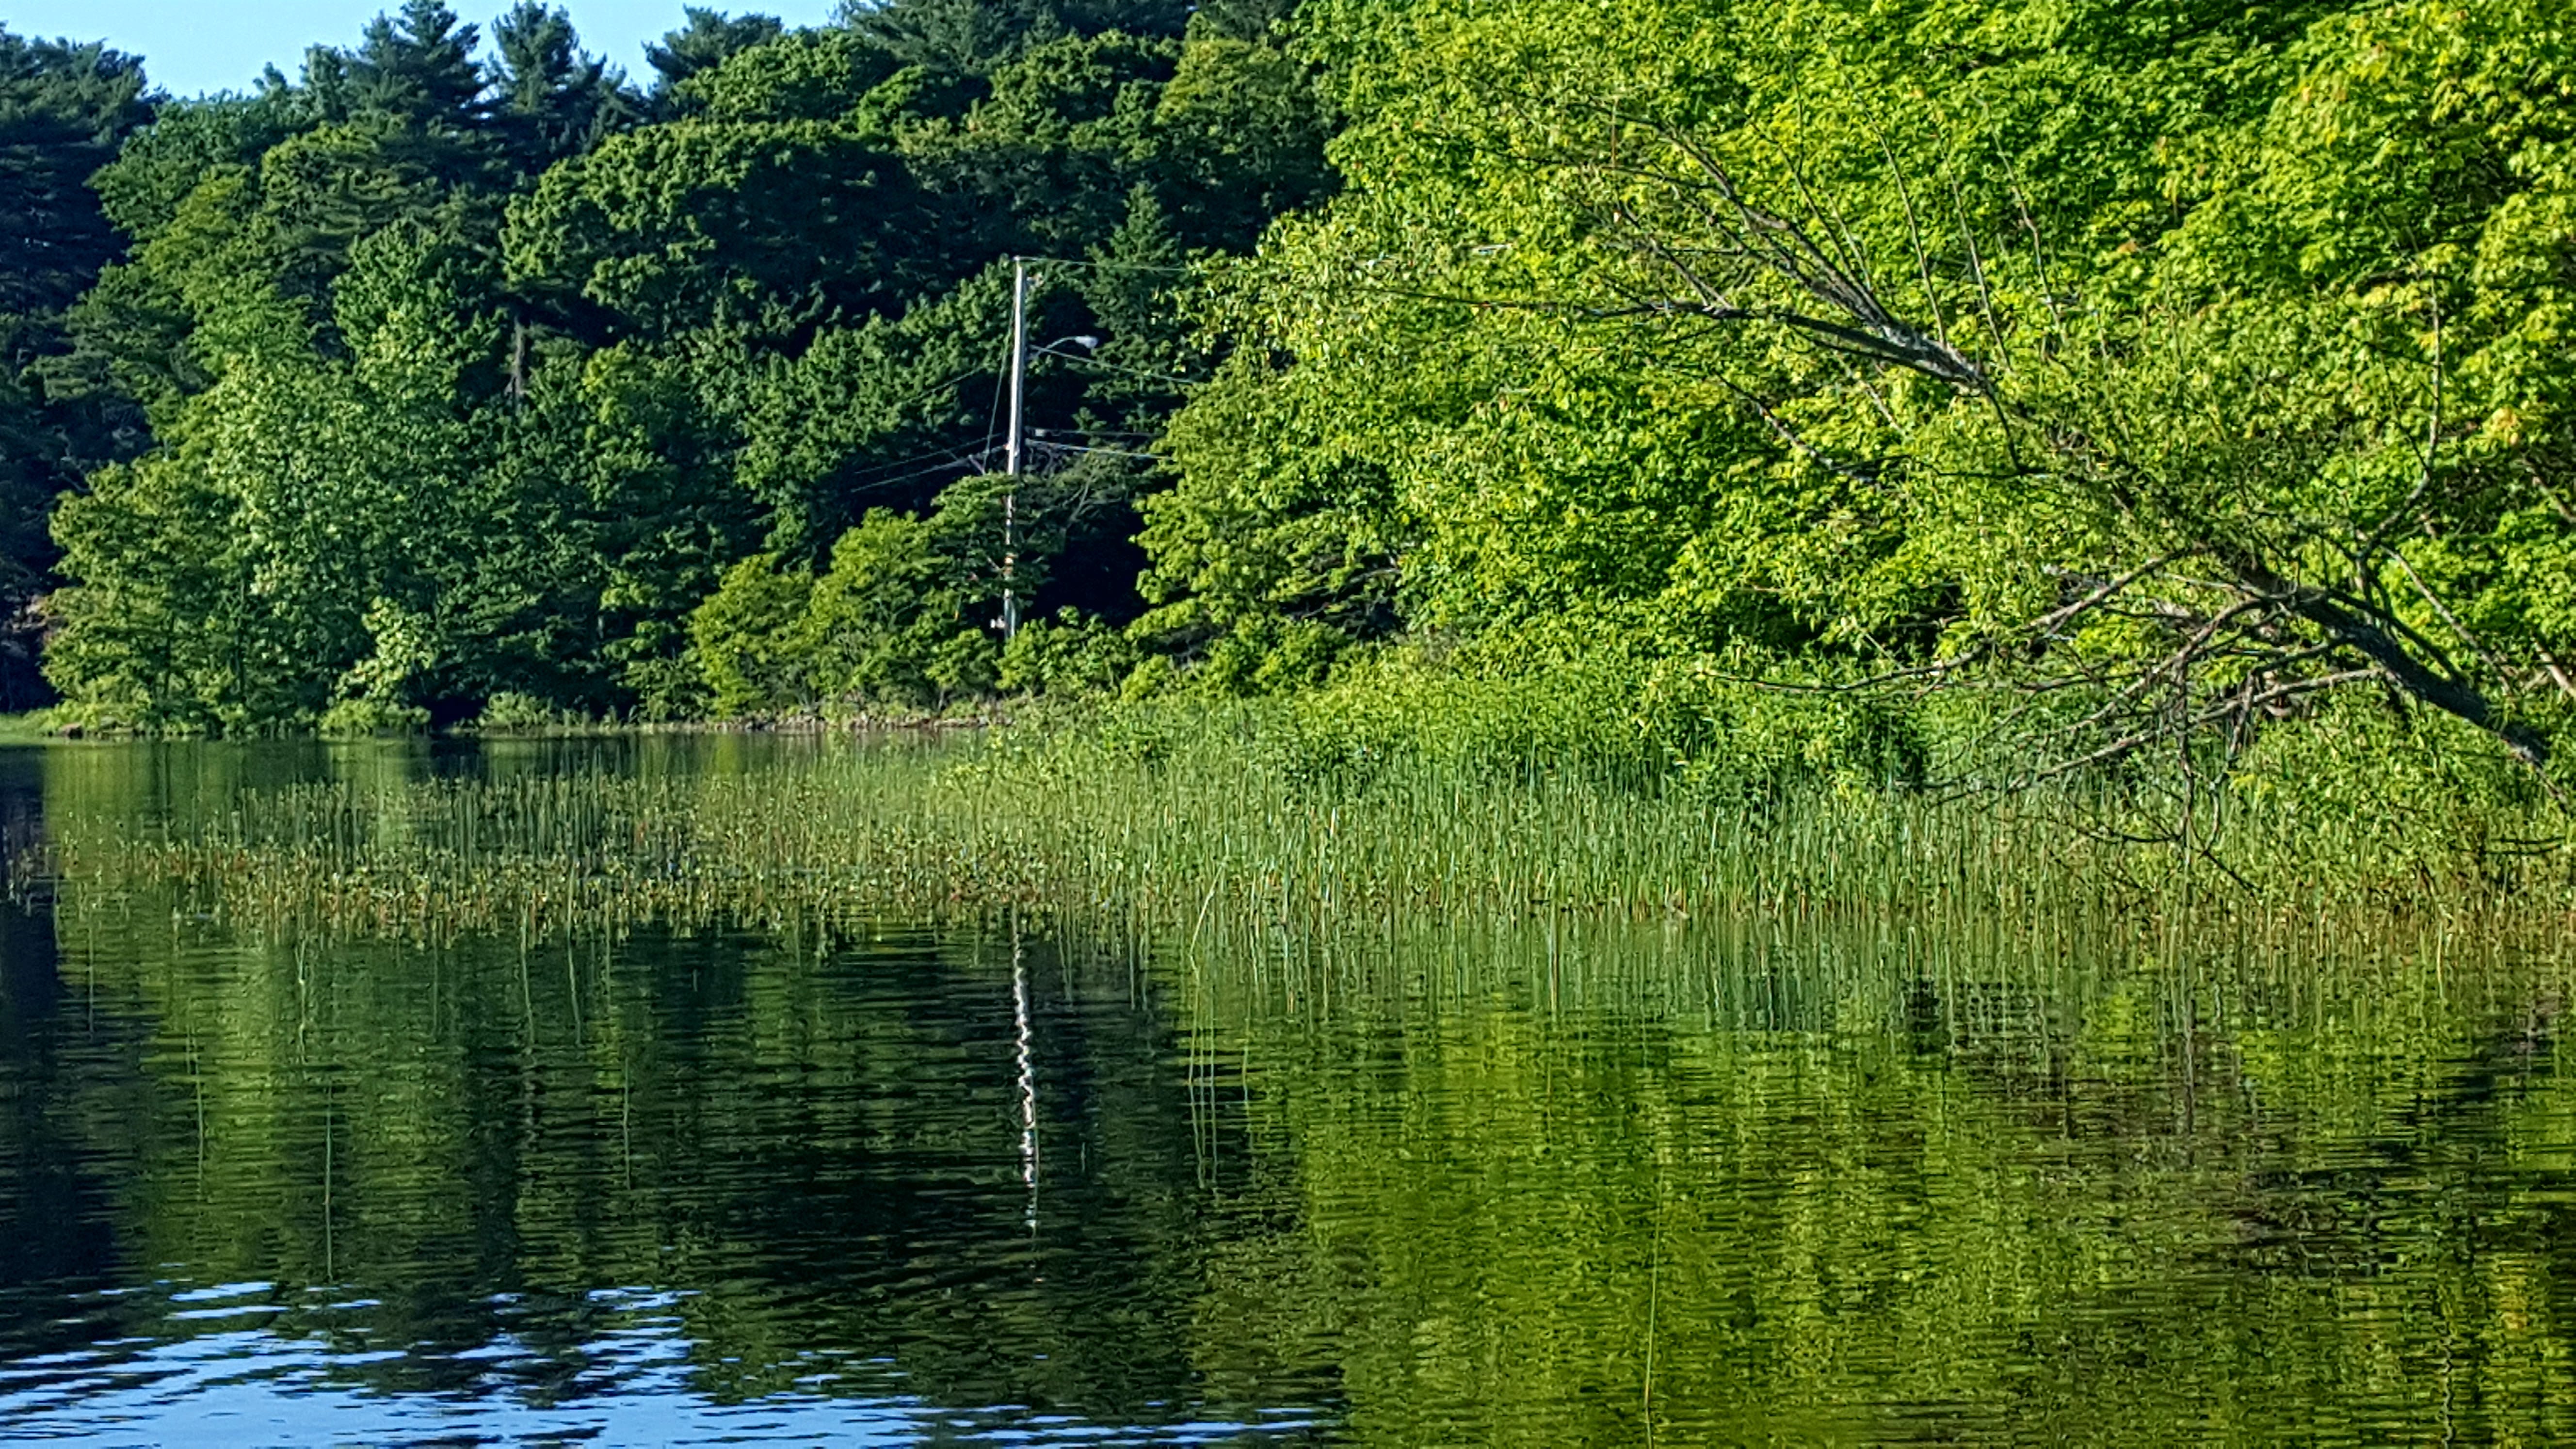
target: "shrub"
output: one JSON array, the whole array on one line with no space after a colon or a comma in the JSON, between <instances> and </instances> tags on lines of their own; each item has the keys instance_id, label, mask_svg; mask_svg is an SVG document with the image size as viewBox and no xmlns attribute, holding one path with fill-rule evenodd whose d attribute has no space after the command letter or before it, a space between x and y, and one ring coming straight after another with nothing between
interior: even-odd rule
<instances>
[{"instance_id":1,"label":"shrub","mask_svg":"<svg viewBox=\"0 0 2576 1449\"><path fill-rule=\"evenodd\" d=\"M1102 695L1116 692L1138 667L1136 647L1122 631L1067 607L1053 620L1038 620L1024 625L1001 654L997 683L1005 691L1062 696Z\"/></svg>"},{"instance_id":2,"label":"shrub","mask_svg":"<svg viewBox=\"0 0 2576 1449\"><path fill-rule=\"evenodd\" d=\"M691 614L690 633L699 666L719 714L732 717L811 706L814 696L808 615L816 584L803 570L781 570L774 555L748 557L725 572L717 589Z\"/></svg>"}]
</instances>

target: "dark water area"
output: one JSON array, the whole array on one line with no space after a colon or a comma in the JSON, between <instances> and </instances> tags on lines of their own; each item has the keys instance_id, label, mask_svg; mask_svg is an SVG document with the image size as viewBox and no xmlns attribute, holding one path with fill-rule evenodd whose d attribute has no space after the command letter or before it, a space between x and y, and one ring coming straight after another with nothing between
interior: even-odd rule
<instances>
[{"instance_id":1,"label":"dark water area","mask_svg":"<svg viewBox=\"0 0 2576 1449\"><path fill-rule=\"evenodd\" d=\"M910 1444L2576 1443L2576 1101L2560 1036L2561 962L2394 956L2256 968L2212 955L2033 961L1959 944L1934 971L1870 945L1601 929L1320 944L1219 932L1144 942L1042 920L798 918L427 943L254 936L144 883L26 882L0 918L0 1440L119 1445ZM62 811L122 811L139 832L268 779L513 770L760 770L794 742L636 741L509 747L140 746L0 751L0 841L22 856Z\"/></svg>"}]
</instances>

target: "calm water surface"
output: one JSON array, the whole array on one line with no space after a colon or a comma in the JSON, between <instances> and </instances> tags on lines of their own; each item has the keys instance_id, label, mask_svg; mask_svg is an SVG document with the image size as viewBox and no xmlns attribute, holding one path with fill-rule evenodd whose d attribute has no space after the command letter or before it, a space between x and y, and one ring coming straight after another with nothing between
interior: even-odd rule
<instances>
[{"instance_id":1,"label":"calm water surface","mask_svg":"<svg viewBox=\"0 0 2576 1449\"><path fill-rule=\"evenodd\" d=\"M428 945L252 937L150 887L71 880L0 913L0 1439L110 1444L1740 1444L2576 1443L2576 1101L2559 1035L2561 964L2387 957L2254 965L2217 951L2019 951L1871 934L1561 931L1321 945L1233 932L1141 943L999 918L961 924L815 917ZM564 769L757 770L788 744L665 741L551 748L96 747L0 752L0 833L18 850L69 813L120 815L139 831L285 777Z\"/></svg>"}]
</instances>

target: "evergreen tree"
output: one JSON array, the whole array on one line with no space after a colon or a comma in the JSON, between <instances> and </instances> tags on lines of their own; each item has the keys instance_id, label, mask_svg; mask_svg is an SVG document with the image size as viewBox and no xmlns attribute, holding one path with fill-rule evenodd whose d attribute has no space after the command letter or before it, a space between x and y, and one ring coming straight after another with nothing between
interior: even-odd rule
<instances>
[{"instance_id":1,"label":"evergreen tree","mask_svg":"<svg viewBox=\"0 0 2576 1449\"><path fill-rule=\"evenodd\" d=\"M141 62L100 45L24 39L0 29L0 709L24 708L41 688L32 667L37 626L29 608L46 583L55 552L43 521L49 499L76 484L81 463L117 452L117 432L134 421L113 395L83 396L52 370L70 349L65 315L124 249L88 180L152 114Z\"/></svg>"},{"instance_id":2,"label":"evergreen tree","mask_svg":"<svg viewBox=\"0 0 2576 1449\"><path fill-rule=\"evenodd\" d=\"M493 40L499 58L491 79L494 116L513 159L522 170L533 174L560 157L586 150L614 126L639 114L642 105L604 61L581 52L568 14L530 0L522 0L493 24Z\"/></svg>"},{"instance_id":3,"label":"evergreen tree","mask_svg":"<svg viewBox=\"0 0 2576 1449\"><path fill-rule=\"evenodd\" d=\"M442 0L406 0L398 19L380 14L365 27L359 47L347 60L347 82L354 107L394 117L430 130L470 127L482 115L486 76L473 57L479 41L478 27L463 23Z\"/></svg>"},{"instance_id":4,"label":"evergreen tree","mask_svg":"<svg viewBox=\"0 0 2576 1449\"><path fill-rule=\"evenodd\" d=\"M716 10L692 6L684 9L685 27L665 33L660 41L646 45L646 57L655 74L650 100L658 113L669 115L676 107L675 88L694 76L717 67L736 54L779 38L783 28L775 17L757 14L730 16Z\"/></svg>"}]
</instances>

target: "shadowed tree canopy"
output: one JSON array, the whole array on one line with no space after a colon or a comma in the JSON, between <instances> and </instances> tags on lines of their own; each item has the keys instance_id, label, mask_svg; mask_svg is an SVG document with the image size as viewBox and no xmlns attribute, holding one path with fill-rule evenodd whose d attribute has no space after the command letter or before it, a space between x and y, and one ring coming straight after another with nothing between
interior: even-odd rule
<instances>
[{"instance_id":1,"label":"shadowed tree canopy","mask_svg":"<svg viewBox=\"0 0 2576 1449\"><path fill-rule=\"evenodd\" d=\"M77 480L83 460L112 456L137 420L121 407L83 396L56 372L70 349L64 316L125 248L87 181L153 113L141 62L100 45L23 38L0 28L0 709L25 708L42 690L33 670L37 627L28 610L55 558L44 519L48 500Z\"/></svg>"},{"instance_id":2,"label":"shadowed tree canopy","mask_svg":"<svg viewBox=\"0 0 2576 1449\"><path fill-rule=\"evenodd\" d=\"M1178 37L1187 28L1193 7L1184 0L851 0L843 10L844 23L903 64L977 74L1027 47L1070 35L1094 35L1115 30L1128 35Z\"/></svg>"},{"instance_id":3,"label":"shadowed tree canopy","mask_svg":"<svg viewBox=\"0 0 2576 1449\"><path fill-rule=\"evenodd\" d=\"M379 15L365 26L359 47L346 59L344 75L350 102L355 108L396 116L424 127L467 125L484 109L486 77L474 57L479 41L478 26L463 24L442 0L407 0L398 16Z\"/></svg>"}]
</instances>

